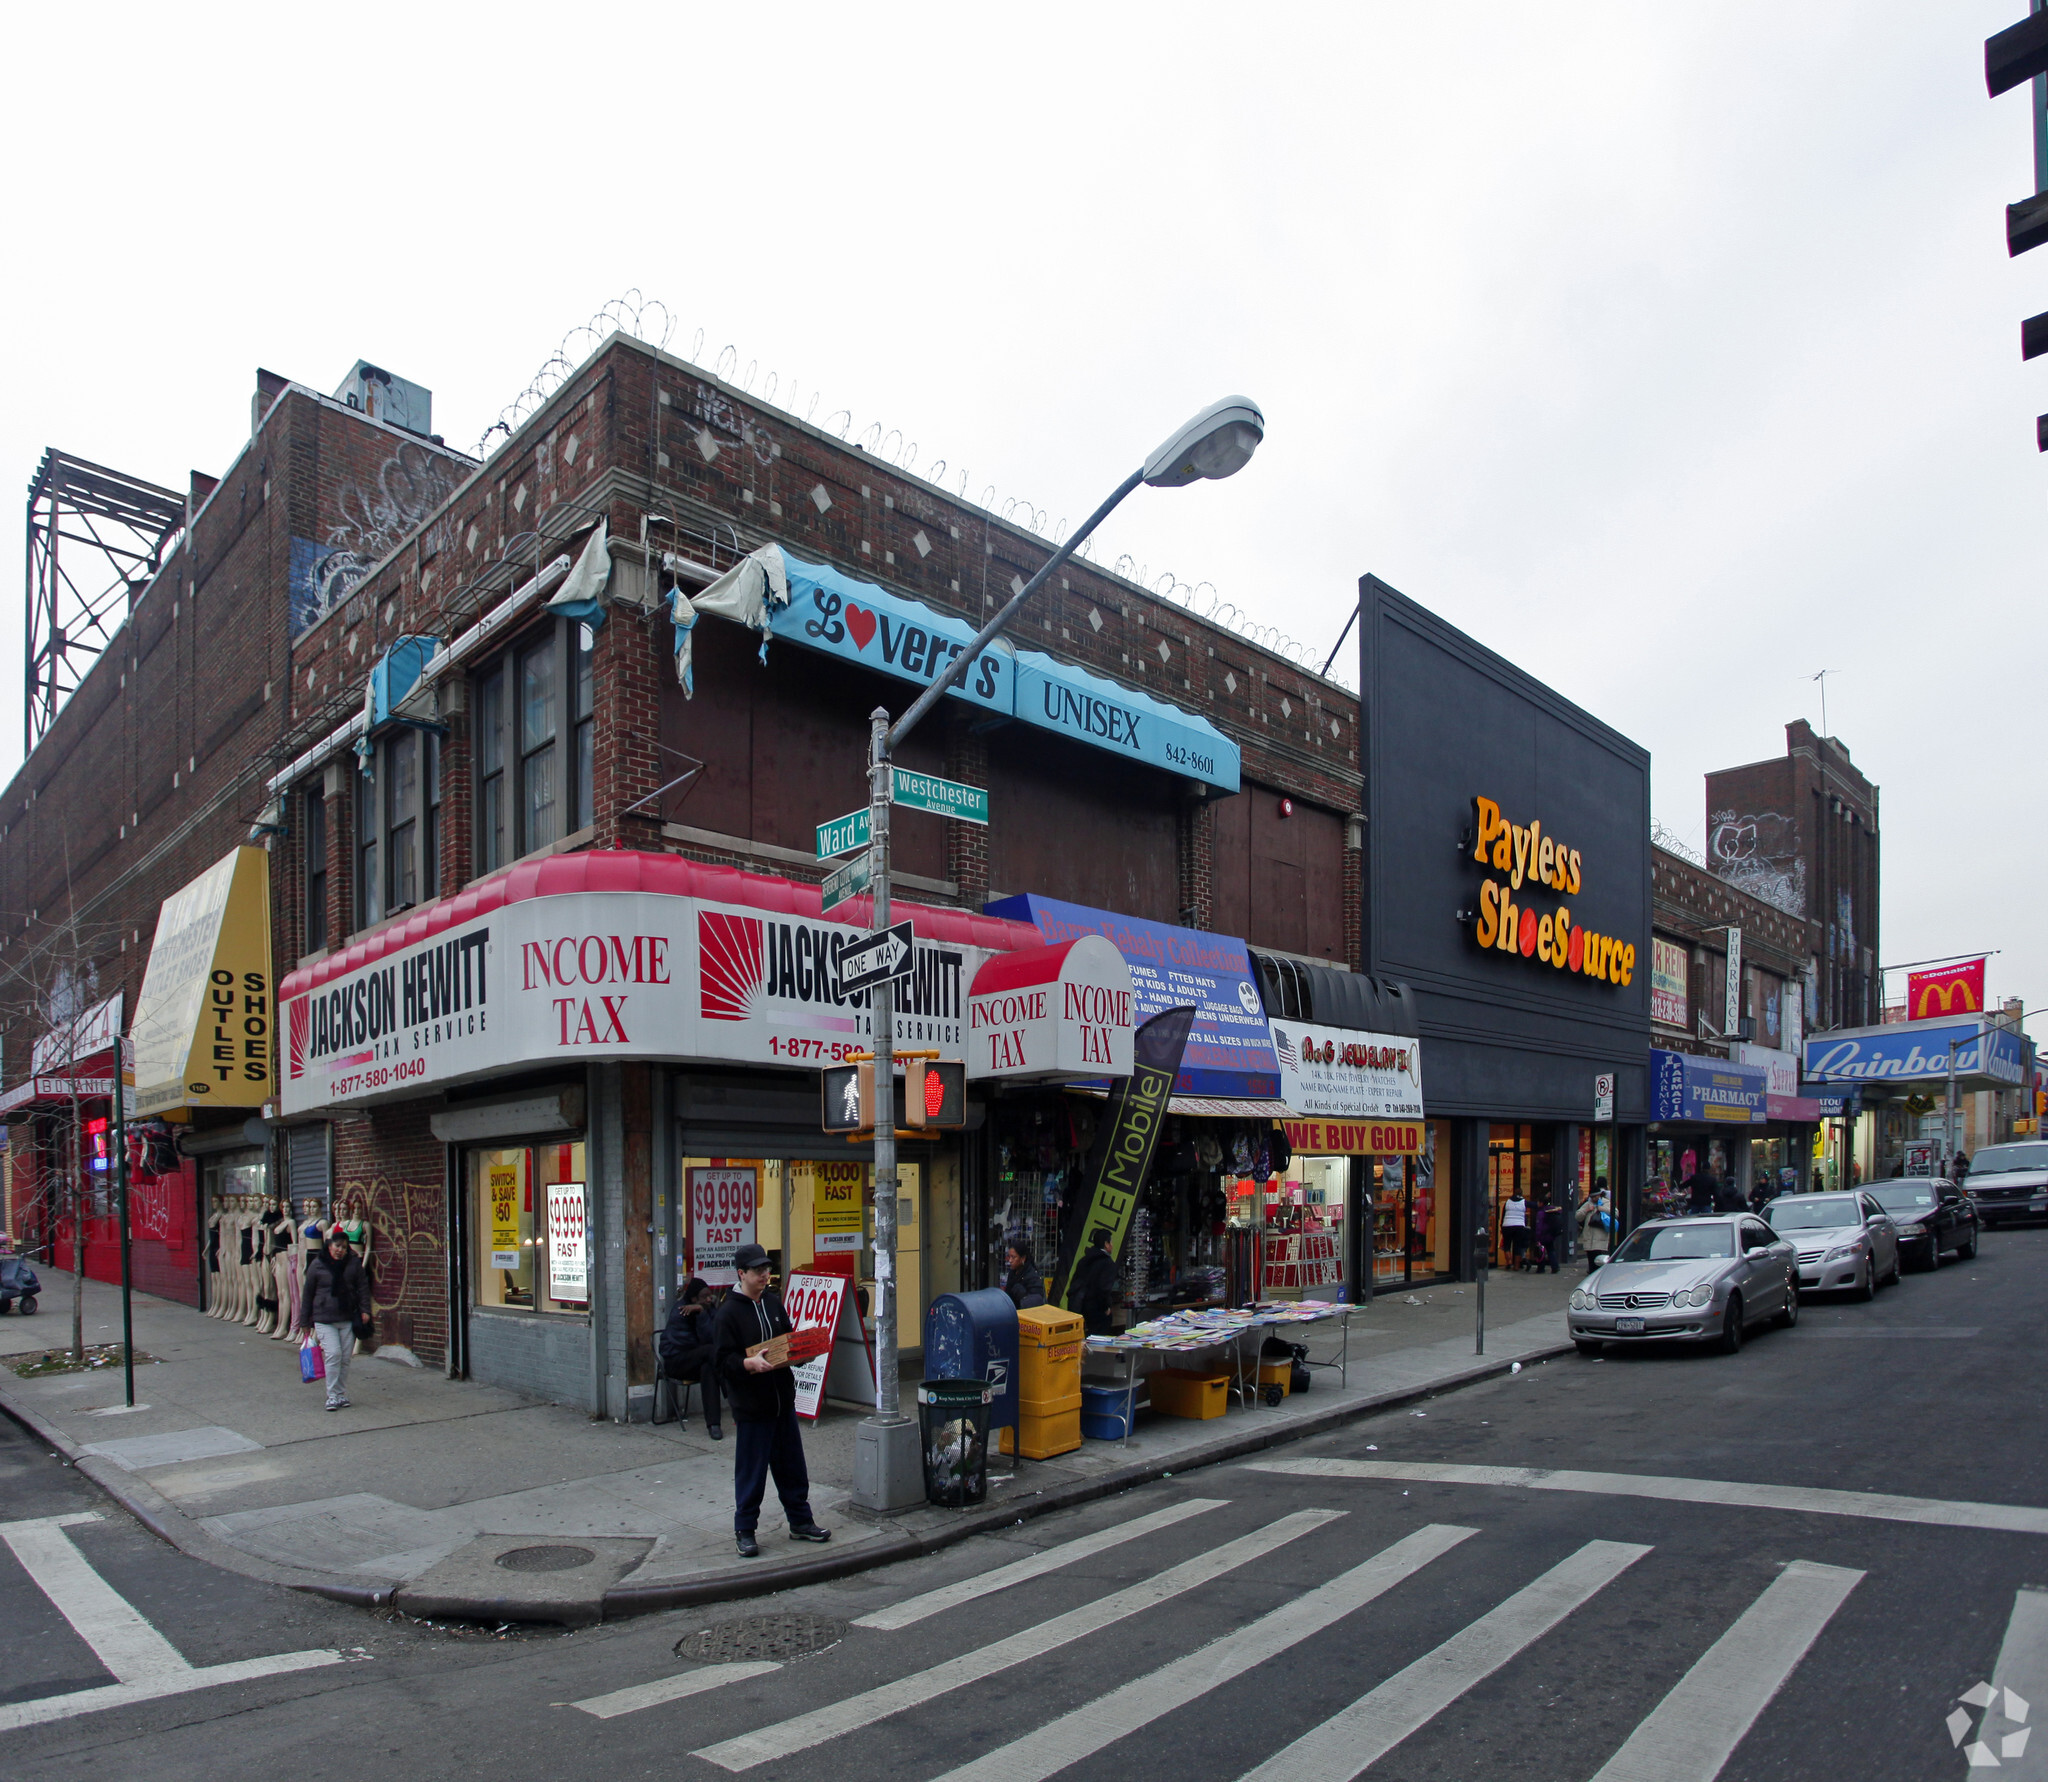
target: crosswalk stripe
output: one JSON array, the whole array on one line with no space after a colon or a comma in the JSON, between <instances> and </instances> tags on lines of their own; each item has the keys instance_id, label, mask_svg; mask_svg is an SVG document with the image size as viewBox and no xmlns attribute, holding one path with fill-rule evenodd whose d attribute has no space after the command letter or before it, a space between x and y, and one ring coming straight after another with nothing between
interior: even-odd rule
<instances>
[{"instance_id":1,"label":"crosswalk stripe","mask_svg":"<svg viewBox=\"0 0 2048 1782\"><path fill-rule=\"evenodd\" d=\"M1131 1586L931 1668L790 1719L699 1750L694 1753L732 1771L743 1771L855 1730L1031 1659L1155 1606L1270 1553L1318 1527L1340 1518L1343 1512L1311 1509L1294 1513Z\"/></svg>"},{"instance_id":2,"label":"crosswalk stripe","mask_svg":"<svg viewBox=\"0 0 2048 1782\"><path fill-rule=\"evenodd\" d=\"M1592 1782L1711 1782L1865 1572L1811 1562L1793 1560L1689 1670L1594 1777Z\"/></svg>"},{"instance_id":3,"label":"crosswalk stripe","mask_svg":"<svg viewBox=\"0 0 2048 1782\"><path fill-rule=\"evenodd\" d=\"M1834 1515L1947 1527L2048 1535L2048 1509L1962 1500L1941 1500L1872 1492L1634 1474L1424 1462L1374 1461L1329 1457L1302 1457L1244 1463L1247 1470L1314 1478L1476 1485L1634 1497L1712 1505Z\"/></svg>"},{"instance_id":4,"label":"crosswalk stripe","mask_svg":"<svg viewBox=\"0 0 2048 1782\"><path fill-rule=\"evenodd\" d=\"M1227 1504L1227 1499L1193 1498L1038 1553L980 1575L905 1600L854 1620L852 1626L882 1630L899 1629L941 1612L1067 1566L1092 1555Z\"/></svg>"},{"instance_id":5,"label":"crosswalk stripe","mask_svg":"<svg viewBox=\"0 0 2048 1782\"><path fill-rule=\"evenodd\" d=\"M2002 1698L1995 1730L1979 1727L1992 1735L1986 1741L1990 1755L1998 1757L2002 1777L2017 1782L2041 1782L2048 1777L2048 1735L2035 1726L2031 1730L2013 1717L2021 1713L2035 1714L2048 1699L2048 1590L2028 1585L2017 1592L1990 1681L2027 1706Z\"/></svg>"},{"instance_id":6,"label":"crosswalk stripe","mask_svg":"<svg viewBox=\"0 0 2048 1782\"><path fill-rule=\"evenodd\" d=\"M1550 1630L1648 1552L1648 1546L1606 1541L1590 1542L1507 1599L1249 1772L1242 1782L1349 1782L1461 1696Z\"/></svg>"},{"instance_id":7,"label":"crosswalk stripe","mask_svg":"<svg viewBox=\"0 0 2048 1782\"><path fill-rule=\"evenodd\" d=\"M346 1662L339 1650L316 1649L199 1667L131 1682L121 1682L24 1702L0 1703L0 1733L234 1683L247 1682Z\"/></svg>"},{"instance_id":8,"label":"crosswalk stripe","mask_svg":"<svg viewBox=\"0 0 2048 1782\"><path fill-rule=\"evenodd\" d=\"M1040 1782L1322 1630L1367 1603L1477 1532L1470 1528L1430 1524L1300 1598L1056 1720L939 1778L937 1782Z\"/></svg>"},{"instance_id":9,"label":"crosswalk stripe","mask_svg":"<svg viewBox=\"0 0 2048 1782\"><path fill-rule=\"evenodd\" d=\"M93 1512L0 1523L0 1535L30 1578L59 1610L109 1673L125 1685L181 1676L193 1669L164 1636L98 1575L64 1530L67 1525L100 1520Z\"/></svg>"},{"instance_id":10,"label":"crosswalk stripe","mask_svg":"<svg viewBox=\"0 0 2048 1782\"><path fill-rule=\"evenodd\" d=\"M694 1671L572 1702L571 1706L596 1717L610 1718L680 1699L781 1669L780 1663L773 1661L746 1661L706 1666Z\"/></svg>"}]
</instances>

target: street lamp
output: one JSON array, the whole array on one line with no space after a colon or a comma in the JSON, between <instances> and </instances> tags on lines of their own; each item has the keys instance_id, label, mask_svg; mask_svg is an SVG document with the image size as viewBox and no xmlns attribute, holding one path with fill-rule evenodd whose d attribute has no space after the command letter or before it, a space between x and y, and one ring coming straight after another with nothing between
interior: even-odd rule
<instances>
[{"instance_id":1,"label":"street lamp","mask_svg":"<svg viewBox=\"0 0 2048 1782\"><path fill-rule=\"evenodd\" d=\"M1250 460L1266 430L1262 411L1250 399L1234 395L1206 407L1173 433L1066 539L1032 578L997 612L892 726L885 707L871 713L870 806L872 929L879 935L890 926L890 815L894 752L944 695L962 680L988 645L1111 512L1142 483L1166 489L1231 476ZM856 1430L853 1503L874 1512L900 1510L922 1499L921 1460L915 1422L900 1409L896 1310L897 1170L893 1075L893 981L884 980L872 990L874 1015L875 1289L877 1412Z\"/></svg>"}]
</instances>

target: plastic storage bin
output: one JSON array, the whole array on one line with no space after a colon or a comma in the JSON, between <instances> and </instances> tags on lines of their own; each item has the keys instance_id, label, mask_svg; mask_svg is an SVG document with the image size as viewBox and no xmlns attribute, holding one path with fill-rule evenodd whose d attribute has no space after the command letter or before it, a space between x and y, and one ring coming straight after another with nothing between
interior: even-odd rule
<instances>
[{"instance_id":1,"label":"plastic storage bin","mask_svg":"<svg viewBox=\"0 0 2048 1782\"><path fill-rule=\"evenodd\" d=\"M989 1418L994 1392L986 1383L972 1380L928 1380L921 1383L917 1393L927 1501L938 1507L965 1508L985 1502L987 1492L987 1451Z\"/></svg>"},{"instance_id":2,"label":"plastic storage bin","mask_svg":"<svg viewBox=\"0 0 2048 1782\"><path fill-rule=\"evenodd\" d=\"M1223 1417L1227 1406L1232 1377L1227 1374L1205 1375L1177 1369L1162 1369L1146 1375L1151 1408L1164 1415L1200 1420Z\"/></svg>"},{"instance_id":3,"label":"plastic storage bin","mask_svg":"<svg viewBox=\"0 0 2048 1782\"><path fill-rule=\"evenodd\" d=\"M1130 1433L1143 1391L1142 1385L1129 1392L1123 1387L1084 1385L1081 1389L1080 1430L1085 1439L1120 1441Z\"/></svg>"}]
</instances>

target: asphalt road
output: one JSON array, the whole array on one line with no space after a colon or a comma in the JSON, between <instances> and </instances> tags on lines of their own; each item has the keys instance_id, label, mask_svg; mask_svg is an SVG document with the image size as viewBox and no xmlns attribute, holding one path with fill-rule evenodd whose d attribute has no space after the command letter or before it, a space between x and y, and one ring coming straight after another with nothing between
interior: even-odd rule
<instances>
[{"instance_id":1,"label":"asphalt road","mask_svg":"<svg viewBox=\"0 0 2048 1782\"><path fill-rule=\"evenodd\" d=\"M97 1510L59 1535L192 1666L309 1652L335 1654L309 1669L197 1688L0 1732L0 1776L349 1779L387 1775L803 1777L1102 1782L1328 1782L1358 1774L1407 1779L1933 1778L1973 1774L1946 1721L1960 1710L1963 1744L1988 1738L1986 1774L2048 1776L2048 1752L2011 1742L2048 1710L2048 1595L2048 1513L1999 1521L1948 1503L2047 1507L2041 1293L2048 1231L1989 1233L1976 1261L1910 1277L1868 1306L1809 1301L1797 1331L1759 1333L1737 1358L1657 1352L1559 1361L1239 1464L1187 1475L913 1563L777 1597L579 1632L492 1638L370 1616L221 1575L163 1548L34 1442L0 1427L0 1499L9 1527ZM22 1565L17 1542L49 1573L52 1535L31 1530L0 1547L0 1710L113 1680ZM1958 1699L1999 1670L1999 1681L2041 1698L1958 1707ZM103 1605L98 1640L118 1649L120 1613Z\"/></svg>"}]
</instances>

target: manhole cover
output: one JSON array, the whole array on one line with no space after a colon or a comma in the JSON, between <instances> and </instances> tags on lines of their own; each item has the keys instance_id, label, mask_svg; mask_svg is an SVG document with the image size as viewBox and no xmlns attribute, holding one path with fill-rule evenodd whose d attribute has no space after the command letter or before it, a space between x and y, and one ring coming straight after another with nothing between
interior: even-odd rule
<instances>
[{"instance_id":1,"label":"manhole cover","mask_svg":"<svg viewBox=\"0 0 2048 1782\"><path fill-rule=\"evenodd\" d=\"M495 1562L500 1568L519 1573L548 1573L572 1570L592 1563L598 1557L593 1550L577 1545L537 1545L512 1550L500 1555Z\"/></svg>"},{"instance_id":2,"label":"manhole cover","mask_svg":"<svg viewBox=\"0 0 2048 1782\"><path fill-rule=\"evenodd\" d=\"M789 1660L824 1650L841 1640L848 1625L842 1620L815 1614L792 1612L740 1618L684 1636L673 1649L678 1657L707 1664L742 1660Z\"/></svg>"}]
</instances>

